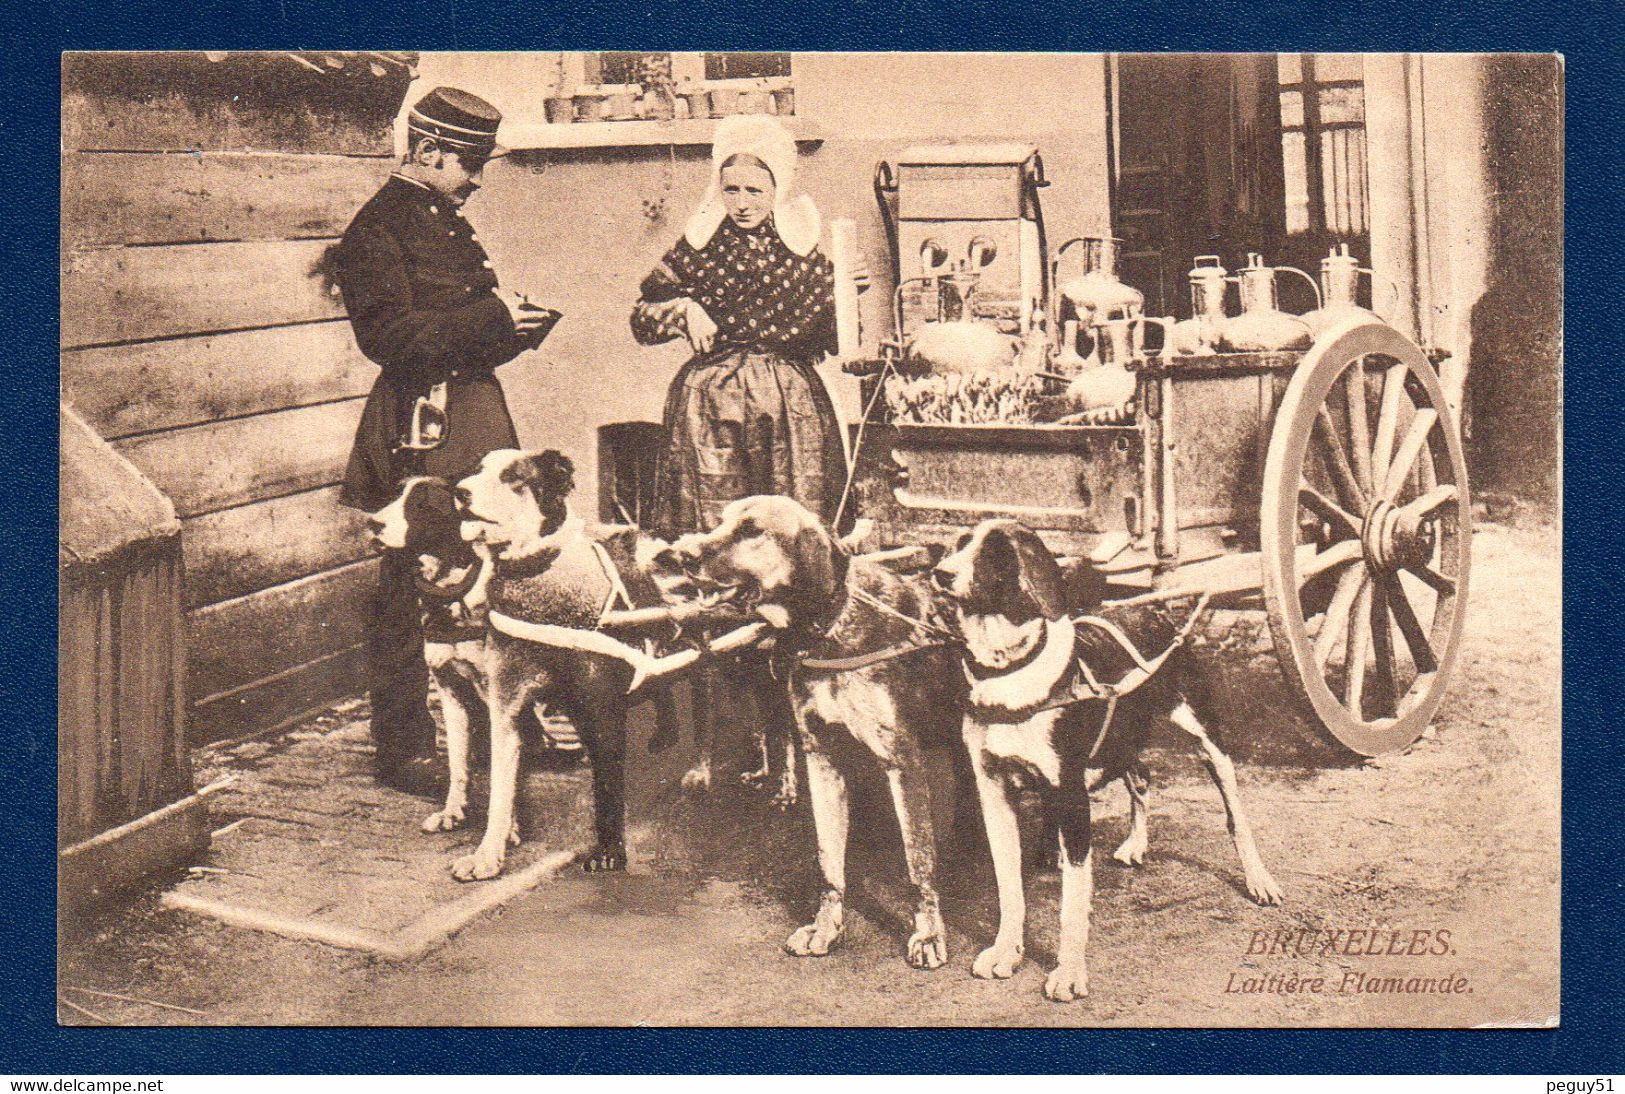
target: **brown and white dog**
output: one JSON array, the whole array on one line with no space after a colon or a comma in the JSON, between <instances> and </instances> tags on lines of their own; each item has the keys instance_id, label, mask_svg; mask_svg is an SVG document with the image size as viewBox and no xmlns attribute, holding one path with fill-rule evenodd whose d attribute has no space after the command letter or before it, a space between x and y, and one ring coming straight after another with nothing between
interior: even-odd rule
<instances>
[{"instance_id":1,"label":"brown and white dog","mask_svg":"<svg viewBox=\"0 0 1625 1094\"><path fill-rule=\"evenodd\" d=\"M815 919L790 935L785 949L800 956L825 956L843 938L848 827L847 767L852 756L866 756L884 770L901 830L909 877L917 892L913 934L907 945L908 962L918 968L936 968L947 960L947 942L935 884L936 843L925 754L927 743L949 743L959 725L965 690L958 649L941 625L947 607L924 579L904 576L876 562L854 559L810 511L785 496L758 496L730 503L714 531L681 537L669 554L702 588L723 589L778 627L779 649L801 654L789 670L788 697L806 756L809 791L825 888Z\"/></svg>"},{"instance_id":2,"label":"brown and white dog","mask_svg":"<svg viewBox=\"0 0 1625 1094\"><path fill-rule=\"evenodd\" d=\"M1020 782L1036 783L1048 821L1058 830L1062 877L1060 959L1043 986L1047 998L1064 1002L1087 995L1086 949L1093 889L1090 792L1120 777L1131 798L1130 832L1113 857L1125 866L1142 863L1147 847L1147 773L1139 758L1155 718L1162 717L1195 739L1222 798L1250 896L1261 904L1278 904L1283 894L1261 860L1239 799L1233 762L1210 738L1179 686L1183 641L1201 606L1192 595L1181 619L1176 598L1099 608L1097 616L1069 617L1061 570L1036 533L1013 520L984 521L933 570L934 581L957 603L970 691L963 728L994 864L1001 912L996 938L974 961L973 973L980 978L1008 978L1024 959L1025 903L1015 793Z\"/></svg>"},{"instance_id":3,"label":"brown and white dog","mask_svg":"<svg viewBox=\"0 0 1625 1094\"><path fill-rule=\"evenodd\" d=\"M421 823L425 832L449 831L463 826L468 802L470 728L485 725L486 685L485 603L492 569L482 548L462 540L461 519L451 485L438 477L408 478L393 502L368 517L367 526L373 544L383 550L404 551L419 564L418 587L424 613L425 652L430 674L440 699L446 730L449 776L445 804Z\"/></svg>"},{"instance_id":4,"label":"brown and white dog","mask_svg":"<svg viewBox=\"0 0 1625 1094\"><path fill-rule=\"evenodd\" d=\"M487 632L486 661L491 732L491 792L485 834L473 854L457 859L451 870L459 880L484 880L502 872L507 845L517 837L514 815L520 745L518 719L528 706L541 701L569 716L581 734L593 771L596 846L580 860L587 871L625 868L624 817L625 724L635 672L633 663L616 655L594 628L606 605L616 598L626 607L651 607L679 596L684 579L665 580L652 563L665 545L631 527L597 528L571 515L565 499L573 488L573 464L560 453L499 450L486 455L476 471L455 486L464 541L490 558L492 575L487 592L490 610L549 630L557 639L549 644L512 636L494 627Z\"/></svg>"}]
</instances>

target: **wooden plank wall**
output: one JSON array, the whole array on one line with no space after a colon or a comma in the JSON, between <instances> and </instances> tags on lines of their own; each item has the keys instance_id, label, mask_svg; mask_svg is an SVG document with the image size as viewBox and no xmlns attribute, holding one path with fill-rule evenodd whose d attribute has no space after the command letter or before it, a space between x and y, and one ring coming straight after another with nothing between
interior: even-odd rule
<instances>
[{"instance_id":1,"label":"wooden plank wall","mask_svg":"<svg viewBox=\"0 0 1625 1094\"><path fill-rule=\"evenodd\" d=\"M320 273L326 250L391 169L386 133L334 126L272 125L222 104L202 115L194 102L108 102L93 96L68 95L64 102L61 380L65 398L172 498L182 519L190 699L189 737L194 744L237 736L280 723L361 688L359 646L374 569L356 514L336 505L337 486L374 367L356 350L340 301Z\"/></svg>"}]
</instances>

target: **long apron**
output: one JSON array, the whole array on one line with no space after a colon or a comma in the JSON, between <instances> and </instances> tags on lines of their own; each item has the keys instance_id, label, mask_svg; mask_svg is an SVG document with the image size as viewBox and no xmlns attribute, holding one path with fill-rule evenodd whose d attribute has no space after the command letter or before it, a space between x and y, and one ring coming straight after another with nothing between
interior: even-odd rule
<instances>
[{"instance_id":1,"label":"long apron","mask_svg":"<svg viewBox=\"0 0 1625 1094\"><path fill-rule=\"evenodd\" d=\"M689 360L678 373L668 390L664 418L669 441L657 468L654 528L665 538L716 527L726 504L751 495L774 494L792 497L827 522L833 521L846 473L839 421L826 387L810 361L747 349L731 348Z\"/></svg>"}]
</instances>

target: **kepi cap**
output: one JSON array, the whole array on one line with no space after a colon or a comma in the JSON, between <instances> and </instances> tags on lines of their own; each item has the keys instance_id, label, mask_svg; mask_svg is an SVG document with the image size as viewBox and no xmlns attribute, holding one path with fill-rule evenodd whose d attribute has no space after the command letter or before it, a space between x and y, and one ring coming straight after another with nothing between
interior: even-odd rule
<instances>
[{"instance_id":1,"label":"kepi cap","mask_svg":"<svg viewBox=\"0 0 1625 1094\"><path fill-rule=\"evenodd\" d=\"M413 107L408 114L408 131L411 139L429 137L444 145L448 151L473 153L488 158L497 157L496 135L502 116L497 108L485 100L461 89L450 87L438 87L425 94Z\"/></svg>"}]
</instances>

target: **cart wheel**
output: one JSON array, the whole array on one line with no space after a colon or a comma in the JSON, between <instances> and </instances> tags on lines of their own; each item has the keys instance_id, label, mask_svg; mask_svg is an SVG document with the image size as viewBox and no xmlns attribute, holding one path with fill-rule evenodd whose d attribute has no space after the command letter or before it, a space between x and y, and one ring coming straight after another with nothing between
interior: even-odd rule
<instances>
[{"instance_id":1,"label":"cart wheel","mask_svg":"<svg viewBox=\"0 0 1625 1094\"><path fill-rule=\"evenodd\" d=\"M1465 457L1438 375L1418 346L1384 323L1353 319L1324 333L1304 355L1279 405L1264 467L1261 525L1264 595L1276 651L1289 684L1305 694L1326 730L1354 752L1373 756L1406 747L1424 732L1441 701L1460 647L1467 587L1471 522Z\"/></svg>"}]
</instances>

